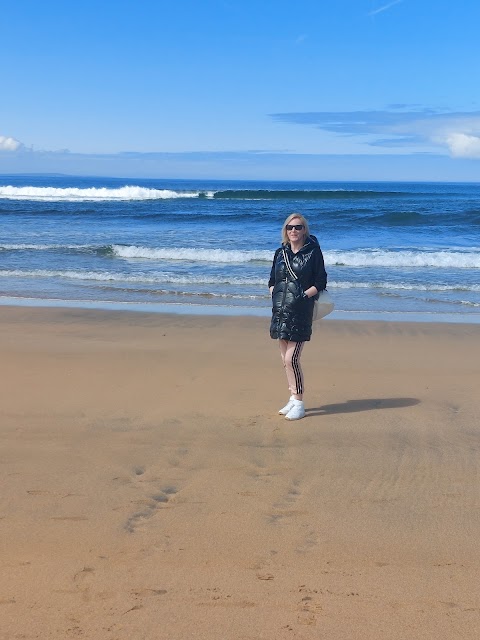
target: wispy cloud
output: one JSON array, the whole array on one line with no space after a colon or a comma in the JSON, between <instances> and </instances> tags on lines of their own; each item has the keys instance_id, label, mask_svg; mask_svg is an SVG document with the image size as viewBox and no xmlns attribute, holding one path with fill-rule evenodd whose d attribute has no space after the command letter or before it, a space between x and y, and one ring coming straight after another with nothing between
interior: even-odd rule
<instances>
[{"instance_id":1,"label":"wispy cloud","mask_svg":"<svg viewBox=\"0 0 480 640\"><path fill-rule=\"evenodd\" d=\"M322 130L344 136L360 137L362 142L370 146L389 148L406 148L432 146L447 149L453 157L480 158L480 111L462 112L443 111L427 108L408 109L407 105L396 105L397 108L381 110L342 112L307 112L270 114L273 119L282 123L309 125Z\"/></svg>"},{"instance_id":2,"label":"wispy cloud","mask_svg":"<svg viewBox=\"0 0 480 640\"><path fill-rule=\"evenodd\" d=\"M19 149L22 145L19 141L14 138L0 135L0 151L15 151Z\"/></svg>"},{"instance_id":3,"label":"wispy cloud","mask_svg":"<svg viewBox=\"0 0 480 640\"><path fill-rule=\"evenodd\" d=\"M401 3L404 0L392 0L392 1L380 7L369 12L368 15L373 16L385 11L397 4Z\"/></svg>"}]
</instances>

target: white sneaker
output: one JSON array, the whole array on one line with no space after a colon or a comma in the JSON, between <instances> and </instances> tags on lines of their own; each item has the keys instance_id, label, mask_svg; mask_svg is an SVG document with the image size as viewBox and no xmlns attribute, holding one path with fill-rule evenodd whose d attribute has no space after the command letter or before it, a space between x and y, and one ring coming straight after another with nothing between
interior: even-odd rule
<instances>
[{"instance_id":1,"label":"white sneaker","mask_svg":"<svg viewBox=\"0 0 480 640\"><path fill-rule=\"evenodd\" d=\"M305 415L305 410L303 401L294 399L293 401L293 405L289 412L285 416L287 420L297 420L303 418Z\"/></svg>"},{"instance_id":2,"label":"white sneaker","mask_svg":"<svg viewBox=\"0 0 480 640\"><path fill-rule=\"evenodd\" d=\"M295 399L293 395L291 395L289 400L287 404L277 412L281 415L286 415L290 410L293 406L294 401Z\"/></svg>"}]
</instances>

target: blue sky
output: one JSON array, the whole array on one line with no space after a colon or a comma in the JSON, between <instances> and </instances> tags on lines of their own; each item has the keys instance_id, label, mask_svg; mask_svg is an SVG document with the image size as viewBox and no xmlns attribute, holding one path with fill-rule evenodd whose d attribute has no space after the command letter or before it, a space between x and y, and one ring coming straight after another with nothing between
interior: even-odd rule
<instances>
[{"instance_id":1,"label":"blue sky","mask_svg":"<svg viewBox=\"0 0 480 640\"><path fill-rule=\"evenodd\" d=\"M2 5L0 132L0 173L47 172L135 177L343 180L480 180L480 100L478 83L480 4L477 0L289 0L178 0L56 1L18 0Z\"/></svg>"}]
</instances>

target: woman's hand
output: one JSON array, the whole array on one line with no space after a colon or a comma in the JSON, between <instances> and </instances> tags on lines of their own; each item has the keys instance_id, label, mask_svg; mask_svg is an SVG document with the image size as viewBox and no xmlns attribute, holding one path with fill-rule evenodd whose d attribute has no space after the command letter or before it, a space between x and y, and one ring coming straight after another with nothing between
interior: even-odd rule
<instances>
[{"instance_id":1,"label":"woman's hand","mask_svg":"<svg viewBox=\"0 0 480 640\"><path fill-rule=\"evenodd\" d=\"M306 299L312 298L318 294L318 291L316 287L314 285L303 292L303 297Z\"/></svg>"}]
</instances>

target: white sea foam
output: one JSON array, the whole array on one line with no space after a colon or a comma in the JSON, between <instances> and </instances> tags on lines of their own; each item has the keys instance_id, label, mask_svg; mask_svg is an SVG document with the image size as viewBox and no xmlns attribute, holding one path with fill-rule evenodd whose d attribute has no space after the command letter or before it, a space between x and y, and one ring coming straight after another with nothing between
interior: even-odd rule
<instances>
[{"instance_id":1,"label":"white sea foam","mask_svg":"<svg viewBox=\"0 0 480 640\"><path fill-rule=\"evenodd\" d=\"M172 199L179 198L195 198L201 196L199 191L184 192L165 189L153 189L136 186L126 186L118 188L70 188L36 187L30 186L24 187L0 186L0 199L20 200L51 201L103 201Z\"/></svg>"},{"instance_id":2,"label":"white sea foam","mask_svg":"<svg viewBox=\"0 0 480 640\"><path fill-rule=\"evenodd\" d=\"M341 281L328 281L328 289L378 289L395 290L418 291L429 291L446 292L463 291L480 292L480 285L473 284L471 285L464 285L459 283L454 285L442 284L401 283L383 282L363 282Z\"/></svg>"},{"instance_id":3,"label":"white sea foam","mask_svg":"<svg viewBox=\"0 0 480 640\"><path fill-rule=\"evenodd\" d=\"M147 284L153 284L158 285L168 283L168 284L195 285L261 285L265 286L265 278L239 278L227 276L223 277L219 276L195 275L179 276L167 273L156 276L142 274L130 275L126 275L110 272L80 271L68 270L47 270L43 269L33 270L25 270L15 269L13 270L0 270L0 277L52 278L59 278L90 281Z\"/></svg>"},{"instance_id":4,"label":"white sea foam","mask_svg":"<svg viewBox=\"0 0 480 640\"><path fill-rule=\"evenodd\" d=\"M236 264L255 262L271 263L273 251L260 249L255 250L173 247L164 248L133 245L95 245L6 243L0 245L0 251L29 251L70 250L112 253L116 257L126 259L140 259L147 260ZM358 268L404 268L475 269L480 268L480 251L473 248L469 250L401 250L365 249L353 250L331 250L324 253L326 267L339 266Z\"/></svg>"},{"instance_id":5,"label":"white sea foam","mask_svg":"<svg viewBox=\"0 0 480 640\"><path fill-rule=\"evenodd\" d=\"M161 286L166 284L187 286L191 285L238 286L255 286L266 287L266 279L262 277L242 277L203 275L199 274L177 275L169 273L151 274L144 274L140 273L129 275L111 272L37 269L39 270L5 269L0 271L0 277L29 278L56 278L74 280L93 281L99 283L118 283ZM329 281L328 286L329 290L370 289L417 291L457 292L480 292L480 284L457 284L453 285L443 284L401 283L381 282Z\"/></svg>"},{"instance_id":6,"label":"white sea foam","mask_svg":"<svg viewBox=\"0 0 480 640\"><path fill-rule=\"evenodd\" d=\"M363 249L347 251L332 250L324 253L325 262L327 266L370 267L399 267L476 268L480 267L480 252L443 250L437 251L408 250L390 251L378 249ZM254 261L271 262L274 252L267 250L230 250L218 249L173 247L169 248L153 248L131 245L125 246L113 244L112 249L114 255L124 258L137 258L159 260L194 261L228 263L241 263Z\"/></svg>"},{"instance_id":7,"label":"white sea foam","mask_svg":"<svg viewBox=\"0 0 480 640\"><path fill-rule=\"evenodd\" d=\"M95 249L89 245L74 245L52 244L30 244L22 243L20 244L4 244L0 245L0 250L21 251L29 250L30 251L41 251L69 249L79 249L77 250L86 249Z\"/></svg>"},{"instance_id":8,"label":"white sea foam","mask_svg":"<svg viewBox=\"0 0 480 640\"><path fill-rule=\"evenodd\" d=\"M113 245L112 248L114 255L124 258L137 258L157 260L196 261L215 263L241 263L255 261L266 261L271 262L273 253L267 250L231 250L199 248L151 248L133 245L129 246Z\"/></svg>"},{"instance_id":9,"label":"white sea foam","mask_svg":"<svg viewBox=\"0 0 480 640\"><path fill-rule=\"evenodd\" d=\"M326 251L324 255L326 264L353 267L387 267L412 268L425 267L471 269L480 267L480 252L443 250L433 251L404 250L394 251L389 251L377 249L365 249L350 251Z\"/></svg>"}]
</instances>

